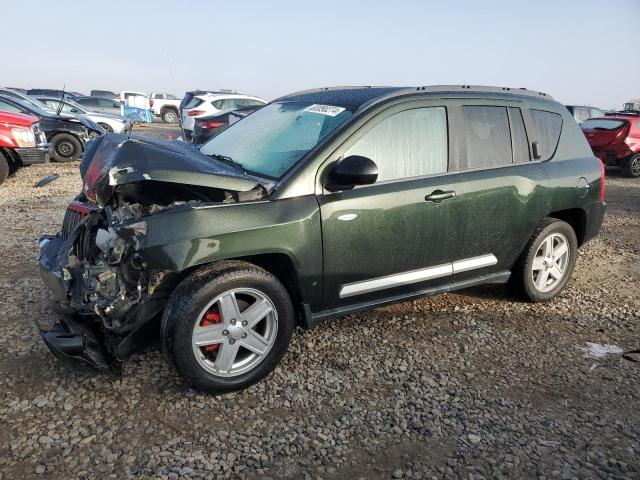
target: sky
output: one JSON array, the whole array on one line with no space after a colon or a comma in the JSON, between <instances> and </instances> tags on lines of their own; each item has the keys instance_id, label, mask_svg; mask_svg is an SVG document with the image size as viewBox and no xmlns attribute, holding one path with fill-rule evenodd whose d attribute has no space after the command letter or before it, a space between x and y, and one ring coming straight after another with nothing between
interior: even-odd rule
<instances>
[{"instance_id":1,"label":"sky","mask_svg":"<svg viewBox=\"0 0 640 480\"><path fill-rule=\"evenodd\" d=\"M336 85L407 85L462 84L522 87L545 92L566 104L587 104L605 108L620 108L625 101L640 97L640 0L510 0L454 0L446 1L412 0L236 1L216 0L164 1L60 0L56 2L1 0L3 47L0 86L29 88L62 88L87 93L93 89L183 93L187 90L226 88L271 99L297 90Z\"/></svg>"}]
</instances>

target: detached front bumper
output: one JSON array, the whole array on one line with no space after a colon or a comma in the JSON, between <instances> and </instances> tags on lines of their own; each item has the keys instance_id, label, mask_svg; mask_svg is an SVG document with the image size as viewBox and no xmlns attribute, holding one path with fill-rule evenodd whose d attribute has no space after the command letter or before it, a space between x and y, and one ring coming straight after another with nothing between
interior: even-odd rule
<instances>
[{"instance_id":1,"label":"detached front bumper","mask_svg":"<svg viewBox=\"0 0 640 480\"><path fill-rule=\"evenodd\" d=\"M16 148L15 153L19 156L21 161L23 165L28 165L42 163L46 163L50 162L51 152L51 148L49 144L47 144L42 146L25 148Z\"/></svg>"}]
</instances>

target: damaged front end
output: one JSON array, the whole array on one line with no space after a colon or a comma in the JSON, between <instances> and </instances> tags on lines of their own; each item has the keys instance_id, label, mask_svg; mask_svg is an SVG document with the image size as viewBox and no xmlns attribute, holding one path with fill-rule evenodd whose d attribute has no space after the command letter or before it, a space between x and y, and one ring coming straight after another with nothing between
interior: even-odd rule
<instances>
[{"instance_id":1,"label":"damaged front end","mask_svg":"<svg viewBox=\"0 0 640 480\"><path fill-rule=\"evenodd\" d=\"M40 269L42 279L58 299L60 318L52 325L39 325L43 339L52 352L62 360L79 360L101 369L107 369L158 335L160 315L171 293L180 279L181 271L153 268L145 257L145 241L149 233L147 219L151 216L172 211L178 212L218 203L234 203L264 198L269 185L231 167L203 155L187 146L131 138L121 135L105 135L88 145L81 166L83 192L67 208L61 232L56 235L46 235L40 239ZM179 229L179 224L170 223L156 228Z\"/></svg>"}]
</instances>

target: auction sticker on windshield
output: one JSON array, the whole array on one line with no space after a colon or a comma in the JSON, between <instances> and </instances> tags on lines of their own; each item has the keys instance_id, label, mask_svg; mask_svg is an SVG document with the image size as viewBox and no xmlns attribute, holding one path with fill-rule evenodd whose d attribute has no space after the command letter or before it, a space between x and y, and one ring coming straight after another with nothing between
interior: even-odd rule
<instances>
[{"instance_id":1,"label":"auction sticker on windshield","mask_svg":"<svg viewBox=\"0 0 640 480\"><path fill-rule=\"evenodd\" d=\"M345 108L335 106L318 104L314 104L304 109L305 112L309 112L321 114L330 116L334 117L336 116L345 110Z\"/></svg>"}]
</instances>

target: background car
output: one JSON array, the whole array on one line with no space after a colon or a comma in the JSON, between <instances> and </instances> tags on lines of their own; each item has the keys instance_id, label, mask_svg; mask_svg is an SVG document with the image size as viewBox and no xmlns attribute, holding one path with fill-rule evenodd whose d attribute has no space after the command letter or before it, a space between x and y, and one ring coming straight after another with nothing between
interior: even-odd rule
<instances>
[{"instance_id":1,"label":"background car","mask_svg":"<svg viewBox=\"0 0 640 480\"><path fill-rule=\"evenodd\" d=\"M266 101L258 97L236 93L193 91L186 94L181 103L181 126L185 132L186 139L190 140L193 134L196 118L220 114L228 111L232 111L242 107L257 105L261 106L266 104Z\"/></svg>"},{"instance_id":2,"label":"background car","mask_svg":"<svg viewBox=\"0 0 640 480\"><path fill-rule=\"evenodd\" d=\"M129 91L121 91L115 98L122 103L128 105L147 110L150 110L153 105L153 100L149 96L149 95L143 92Z\"/></svg>"},{"instance_id":3,"label":"background car","mask_svg":"<svg viewBox=\"0 0 640 480\"><path fill-rule=\"evenodd\" d=\"M179 120L179 111L181 100L174 95L166 93L151 93L150 95L152 103L152 110L155 115L161 117L165 123L177 123Z\"/></svg>"},{"instance_id":4,"label":"background car","mask_svg":"<svg viewBox=\"0 0 640 480\"><path fill-rule=\"evenodd\" d=\"M589 106L565 105L565 106L570 112L578 124L580 124L589 119L589 118L600 117L604 116L604 111L598 108Z\"/></svg>"},{"instance_id":5,"label":"background car","mask_svg":"<svg viewBox=\"0 0 640 480\"><path fill-rule=\"evenodd\" d=\"M223 131L229 126L263 106L261 105L253 105L240 108L236 110L215 115L196 118L193 133L192 143L197 144L201 144L214 137Z\"/></svg>"},{"instance_id":6,"label":"background car","mask_svg":"<svg viewBox=\"0 0 640 480\"><path fill-rule=\"evenodd\" d=\"M129 133L132 129L131 121L120 115L113 115L106 113L93 112L86 109L77 103L71 100L61 100L56 98L44 97L34 97L45 106L58 112L66 113L85 116L95 122L110 133Z\"/></svg>"},{"instance_id":7,"label":"background car","mask_svg":"<svg viewBox=\"0 0 640 480\"><path fill-rule=\"evenodd\" d=\"M94 112L100 112L122 116L122 110L120 102L112 98L96 96L85 96L83 97L76 97L75 102L83 106L87 110Z\"/></svg>"},{"instance_id":8,"label":"background car","mask_svg":"<svg viewBox=\"0 0 640 480\"><path fill-rule=\"evenodd\" d=\"M104 129L88 118L62 114L58 115L30 103L0 94L0 111L5 111L32 115L40 119L40 128L45 134L47 140L52 146L52 159L59 162L77 161L81 156L87 141L106 133Z\"/></svg>"},{"instance_id":9,"label":"background car","mask_svg":"<svg viewBox=\"0 0 640 480\"><path fill-rule=\"evenodd\" d=\"M0 111L0 184L4 182L10 173L21 166L37 163L47 163L50 158L50 149L45 136L39 127L39 119L35 116L5 111Z\"/></svg>"},{"instance_id":10,"label":"background car","mask_svg":"<svg viewBox=\"0 0 640 480\"><path fill-rule=\"evenodd\" d=\"M593 151L594 155L601 159L604 164L621 168L624 175L629 177L636 178L640 177L640 113L631 113L619 112L599 118L593 118L584 122L581 127Z\"/></svg>"}]
</instances>

